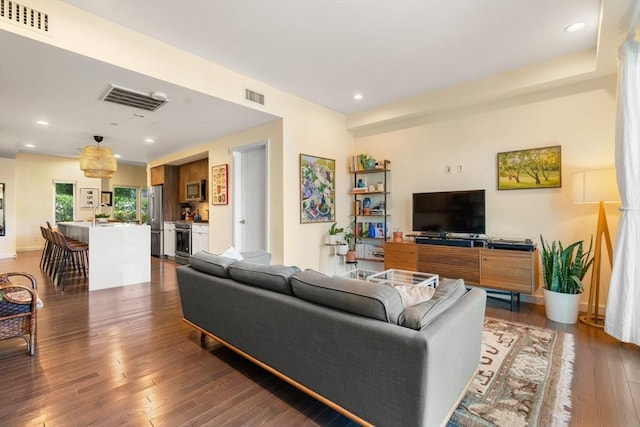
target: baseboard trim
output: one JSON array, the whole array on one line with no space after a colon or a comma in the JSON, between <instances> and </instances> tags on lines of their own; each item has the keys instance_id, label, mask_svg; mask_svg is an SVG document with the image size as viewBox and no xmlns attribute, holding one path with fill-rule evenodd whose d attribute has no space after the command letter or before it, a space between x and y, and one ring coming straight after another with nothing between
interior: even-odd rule
<instances>
[{"instance_id":1,"label":"baseboard trim","mask_svg":"<svg viewBox=\"0 0 640 427\"><path fill-rule=\"evenodd\" d=\"M544 305L544 299L542 295L534 295L520 294L521 300L523 302L531 303L539 305ZM498 295L490 295L495 299L499 299L503 300L508 303L510 296L497 294ZM580 313L586 313L588 309L588 302L580 302ZM604 314L606 310L606 305L600 305L598 309L600 314Z\"/></svg>"},{"instance_id":2,"label":"baseboard trim","mask_svg":"<svg viewBox=\"0 0 640 427\"><path fill-rule=\"evenodd\" d=\"M10 253L0 253L0 259L16 258L17 257L17 253L12 253L8 252Z\"/></svg>"}]
</instances>

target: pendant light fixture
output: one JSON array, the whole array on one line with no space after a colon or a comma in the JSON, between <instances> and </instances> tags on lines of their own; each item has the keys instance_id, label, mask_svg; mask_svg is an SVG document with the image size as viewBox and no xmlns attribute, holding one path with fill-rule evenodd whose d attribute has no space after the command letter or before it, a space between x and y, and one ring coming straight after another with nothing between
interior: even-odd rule
<instances>
[{"instance_id":1,"label":"pendant light fixture","mask_svg":"<svg viewBox=\"0 0 640 427\"><path fill-rule=\"evenodd\" d=\"M80 168L88 178L112 178L114 173L117 171L117 162L115 157L114 157L111 149L105 147L101 147L100 144L103 140L103 136L94 136L94 140L97 142L97 146L89 145L84 147L79 159L80 164Z\"/></svg>"}]
</instances>

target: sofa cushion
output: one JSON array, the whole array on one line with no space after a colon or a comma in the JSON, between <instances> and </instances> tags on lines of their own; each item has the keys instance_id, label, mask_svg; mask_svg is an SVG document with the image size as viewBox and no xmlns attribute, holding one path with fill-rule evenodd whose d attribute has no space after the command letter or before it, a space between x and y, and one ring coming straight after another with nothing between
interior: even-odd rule
<instances>
[{"instance_id":1,"label":"sofa cushion","mask_svg":"<svg viewBox=\"0 0 640 427\"><path fill-rule=\"evenodd\" d=\"M463 279L441 279L439 284L430 300L410 307L405 308L399 317L398 324L405 327L417 330L421 330L439 315L445 311L467 292Z\"/></svg>"},{"instance_id":2,"label":"sofa cushion","mask_svg":"<svg viewBox=\"0 0 640 427\"><path fill-rule=\"evenodd\" d=\"M269 265L256 264L249 261L238 261L229 266L228 270L231 278L239 282L289 295L293 295L290 284L290 276L301 271L297 266Z\"/></svg>"},{"instance_id":3,"label":"sofa cushion","mask_svg":"<svg viewBox=\"0 0 640 427\"><path fill-rule=\"evenodd\" d=\"M387 285L339 277L330 277L313 270L308 269L291 276L291 285L294 295L307 301L390 323L397 324L399 316L403 309L401 298L397 290Z\"/></svg>"},{"instance_id":4,"label":"sofa cushion","mask_svg":"<svg viewBox=\"0 0 640 427\"><path fill-rule=\"evenodd\" d=\"M213 254L206 251L200 251L195 254L190 256L190 266L196 270L219 277L230 278L228 267L236 261L235 259Z\"/></svg>"}]
</instances>

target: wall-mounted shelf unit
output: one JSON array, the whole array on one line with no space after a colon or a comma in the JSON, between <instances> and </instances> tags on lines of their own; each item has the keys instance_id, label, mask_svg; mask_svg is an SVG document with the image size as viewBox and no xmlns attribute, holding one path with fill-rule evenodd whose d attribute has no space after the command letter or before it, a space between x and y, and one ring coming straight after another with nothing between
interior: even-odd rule
<instances>
[{"instance_id":1,"label":"wall-mounted shelf unit","mask_svg":"<svg viewBox=\"0 0 640 427\"><path fill-rule=\"evenodd\" d=\"M384 262L384 244L389 234L389 224L390 182L390 160L379 161L376 168L357 170L351 170L353 177L353 186L351 192L353 199L352 223L358 242L356 246L358 253L358 260L374 262Z\"/></svg>"}]
</instances>

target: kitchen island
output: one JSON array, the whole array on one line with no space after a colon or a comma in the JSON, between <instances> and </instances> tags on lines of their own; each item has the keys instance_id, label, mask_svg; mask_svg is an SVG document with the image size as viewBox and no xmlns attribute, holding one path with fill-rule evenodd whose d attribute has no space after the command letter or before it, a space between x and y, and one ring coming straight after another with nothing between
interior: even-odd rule
<instances>
[{"instance_id":1,"label":"kitchen island","mask_svg":"<svg viewBox=\"0 0 640 427\"><path fill-rule=\"evenodd\" d=\"M90 291L139 283L150 282L151 270L150 250L151 242L150 226L125 223L98 223L94 226L91 222L63 222L58 224L58 229L63 235L89 244L89 261L88 282Z\"/></svg>"}]
</instances>

